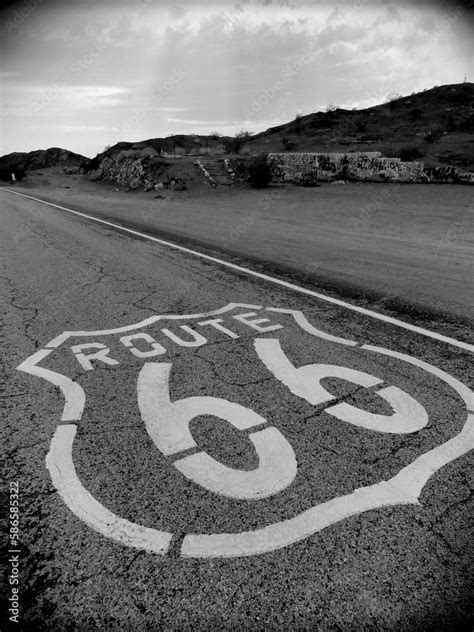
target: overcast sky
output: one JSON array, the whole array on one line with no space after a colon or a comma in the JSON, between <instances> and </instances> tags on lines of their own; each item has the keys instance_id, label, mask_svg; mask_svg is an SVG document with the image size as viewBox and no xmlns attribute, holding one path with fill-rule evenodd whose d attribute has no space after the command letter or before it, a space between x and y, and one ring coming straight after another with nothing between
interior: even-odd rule
<instances>
[{"instance_id":1,"label":"overcast sky","mask_svg":"<svg viewBox=\"0 0 474 632\"><path fill-rule=\"evenodd\" d=\"M2 113L0 154L59 146L91 156L118 140L135 141L177 133L207 133L215 131L231 134L243 129L254 132L293 119L298 112L304 114L322 110L330 103L346 108L365 107L382 102L389 93L407 94L437 85L462 82L465 75L472 81L472 12L468 11L469 0L455 2L362 0L302 2L298 0L251 0L236 2L162 2L155 0L102 1L25 0L12 3L0 13L2 60Z\"/></svg>"}]
</instances>

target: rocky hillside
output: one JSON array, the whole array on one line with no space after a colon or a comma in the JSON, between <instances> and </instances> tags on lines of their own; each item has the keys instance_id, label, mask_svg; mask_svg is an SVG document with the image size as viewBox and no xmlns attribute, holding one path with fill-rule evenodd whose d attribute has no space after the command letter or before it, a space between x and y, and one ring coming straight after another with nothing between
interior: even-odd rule
<instances>
[{"instance_id":1,"label":"rocky hillside","mask_svg":"<svg viewBox=\"0 0 474 632\"><path fill-rule=\"evenodd\" d=\"M184 155L190 156L268 153L312 152L323 153L379 152L386 156L400 158L404 161L422 161L426 167L455 167L474 172L474 83L463 83L437 87L408 96L394 98L388 102L370 108L347 110L333 106L324 111L297 117L288 123L270 128L258 134L241 133L231 138L216 133L209 135L176 135L163 138L153 138L136 143L120 142L106 149L91 160L78 154L60 148L8 154L0 158L0 179L9 180L13 170L19 180L28 171L56 166L73 167L81 166L85 172L96 171L105 157L121 164L122 160L153 159Z\"/></svg>"},{"instance_id":2,"label":"rocky hillside","mask_svg":"<svg viewBox=\"0 0 474 632\"><path fill-rule=\"evenodd\" d=\"M240 154L310 152L324 153L380 152L384 156L399 158L403 161L422 161L427 168L457 167L463 170L474 171L474 83L464 83L437 87L405 97L395 97L388 102L370 108L347 110L331 106L325 111L297 117L292 121L253 135L243 132L232 138L216 133L208 136L198 135L176 135L165 138L153 138L136 143L119 142L100 153L92 160L85 160L82 165L85 172L96 171L105 158L120 163L126 160L142 160L151 161L173 156L219 156Z\"/></svg>"},{"instance_id":3,"label":"rocky hillside","mask_svg":"<svg viewBox=\"0 0 474 632\"><path fill-rule=\"evenodd\" d=\"M437 87L408 96L395 98L387 103L361 110L347 110L334 107L324 111L297 117L292 121L254 135L243 145L242 150L265 152L365 152L380 151L383 155L397 157L407 160L422 160L427 167L455 166L474 172L474 83L464 83Z\"/></svg>"},{"instance_id":4,"label":"rocky hillside","mask_svg":"<svg viewBox=\"0 0 474 632\"><path fill-rule=\"evenodd\" d=\"M81 165L86 172L96 170L104 159L111 159L117 162L129 159L152 159L161 155L165 157L198 156L205 154L225 154L227 151L226 146L234 140L216 133L211 135L175 135L164 138L154 138L138 142L119 142L107 148L91 160L87 160Z\"/></svg>"},{"instance_id":5,"label":"rocky hillside","mask_svg":"<svg viewBox=\"0 0 474 632\"><path fill-rule=\"evenodd\" d=\"M37 150L29 152L15 152L0 157L0 180L10 180L12 171L16 175L17 179L21 179L27 172L56 166L71 167L77 167L89 159L84 156L65 149L53 147L45 150Z\"/></svg>"}]
</instances>

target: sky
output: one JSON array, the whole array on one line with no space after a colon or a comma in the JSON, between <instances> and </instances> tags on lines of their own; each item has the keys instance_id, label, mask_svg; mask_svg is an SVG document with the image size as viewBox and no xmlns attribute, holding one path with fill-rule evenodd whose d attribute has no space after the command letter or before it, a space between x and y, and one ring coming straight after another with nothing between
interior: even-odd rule
<instances>
[{"instance_id":1,"label":"sky","mask_svg":"<svg viewBox=\"0 0 474 632\"><path fill-rule=\"evenodd\" d=\"M0 154L59 146L91 157L117 141L136 141L178 133L189 134L257 132L293 119L296 115L325 110L328 105L357 109L382 103L390 94L406 95L438 85L473 81L473 13L470 0L447 1L395 0L298 1L294 0L187 1L171 2L156 0L26 0L4 3L0 12L1 82Z\"/></svg>"}]
</instances>

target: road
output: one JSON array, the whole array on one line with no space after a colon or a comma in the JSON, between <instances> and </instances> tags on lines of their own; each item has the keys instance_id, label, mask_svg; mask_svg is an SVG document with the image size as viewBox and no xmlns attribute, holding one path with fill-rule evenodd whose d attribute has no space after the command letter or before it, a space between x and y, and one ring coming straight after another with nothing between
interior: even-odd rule
<instances>
[{"instance_id":1,"label":"road","mask_svg":"<svg viewBox=\"0 0 474 632\"><path fill-rule=\"evenodd\" d=\"M6 501L10 500L10 526L19 515L19 539L12 530L3 555L9 583L5 592L10 600L2 615L7 624L18 602L20 629L215 629L426 630L473 629L469 597L472 592L472 444L472 395L466 387L472 367L470 350L275 284L2 190L1 197L4 311L3 382Z\"/></svg>"}]
</instances>

